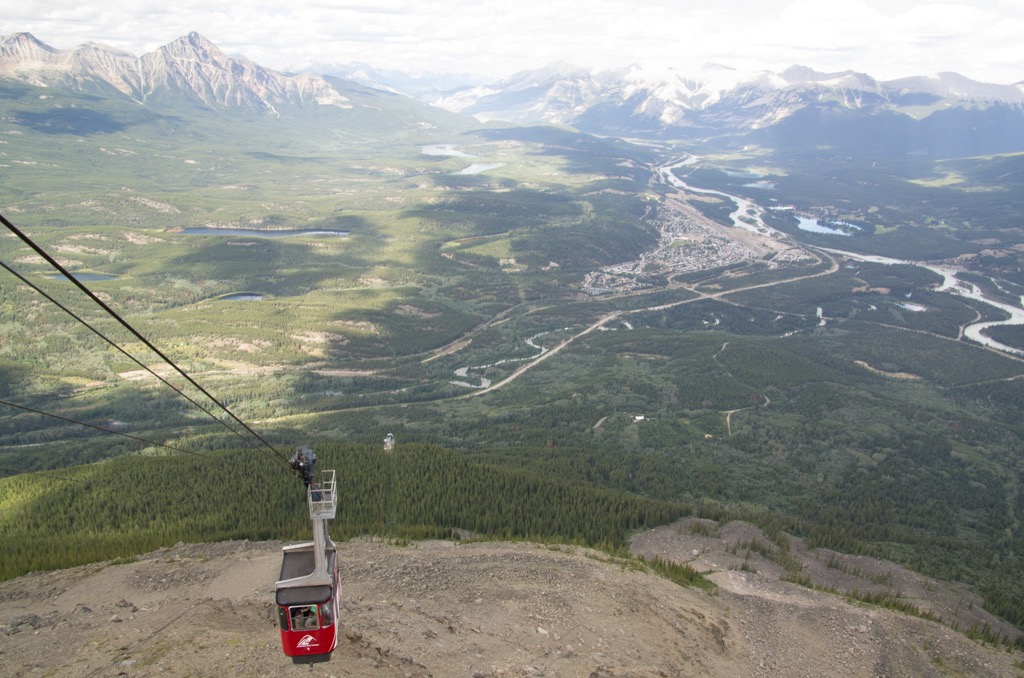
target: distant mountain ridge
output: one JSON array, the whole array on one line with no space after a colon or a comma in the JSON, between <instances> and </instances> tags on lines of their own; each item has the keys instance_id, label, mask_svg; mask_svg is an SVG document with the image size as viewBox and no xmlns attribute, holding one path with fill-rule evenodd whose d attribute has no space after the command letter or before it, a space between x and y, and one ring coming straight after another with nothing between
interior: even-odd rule
<instances>
[{"instance_id":1,"label":"distant mountain ridge","mask_svg":"<svg viewBox=\"0 0 1024 678\"><path fill-rule=\"evenodd\" d=\"M0 37L0 76L38 86L62 86L81 91L103 90L110 87L140 103L162 96L184 96L206 106L243 109L253 112L274 114L278 105L314 105L349 108L350 101L323 77L309 73L287 75L265 68L247 59L228 56L206 38L193 32L141 57L92 42L67 50L57 50L41 42L29 33L19 33Z\"/></svg>"},{"instance_id":2,"label":"distant mountain ridge","mask_svg":"<svg viewBox=\"0 0 1024 678\"><path fill-rule=\"evenodd\" d=\"M789 150L830 149L947 157L1024 152L1024 82L1013 85L986 84L952 73L884 81L853 71L826 73L796 65L780 73L765 71L745 72L712 63L692 73L637 67L596 72L565 63L519 73L497 83L450 87L453 76L412 76L362 65L325 67L341 78L309 72L289 74L268 69L242 57L229 56L195 31L140 57L93 42L67 50L53 49L26 32L0 37L0 77L42 87L57 87L104 96L120 95L142 104L172 104L184 99L208 108L279 116L284 110L373 109L367 98L390 96L441 113L440 109L485 120L499 119L515 123L568 125L590 134L626 138L683 139L733 145L757 144Z\"/></svg>"},{"instance_id":3,"label":"distant mountain ridge","mask_svg":"<svg viewBox=\"0 0 1024 678\"><path fill-rule=\"evenodd\" d=\"M823 73L798 65L779 73L764 71L747 73L711 64L690 75L668 69L657 73L638 67L613 71L593 72L561 63L549 68L522 72L496 83L435 94L429 102L453 111L472 114L482 119L500 118L516 122L544 122L573 125L591 132L689 130L698 131L755 130L775 125L802 109L830 107L868 113L893 112L919 120L935 112L959 107L1002 106L1024 114L1024 83L1001 85L979 83L954 73L880 81L858 72Z\"/></svg>"},{"instance_id":4,"label":"distant mountain ridge","mask_svg":"<svg viewBox=\"0 0 1024 678\"><path fill-rule=\"evenodd\" d=\"M453 90L481 84L486 80L480 77L467 74L433 73L411 74L396 70L380 69L361 62L353 62L346 64L335 64L314 62L300 68L288 69L289 71L314 73L339 78L372 88L417 98L443 91Z\"/></svg>"}]
</instances>

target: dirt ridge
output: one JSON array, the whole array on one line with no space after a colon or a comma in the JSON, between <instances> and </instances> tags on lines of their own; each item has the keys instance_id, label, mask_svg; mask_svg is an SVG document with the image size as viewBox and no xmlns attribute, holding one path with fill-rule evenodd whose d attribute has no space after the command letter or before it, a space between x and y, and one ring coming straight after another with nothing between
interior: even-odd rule
<instances>
[{"instance_id":1,"label":"dirt ridge","mask_svg":"<svg viewBox=\"0 0 1024 678\"><path fill-rule=\"evenodd\" d=\"M972 641L944 625L879 608L849 604L838 597L776 580L769 574L724 569L709 576L720 586L715 592L680 587L631 562L588 549L520 543L429 541L399 547L368 538L338 544L343 589L342 638L330 662L296 667L281 653L272 600L280 553L279 542L237 542L185 544L147 554L125 564L94 564L51 573L35 573L0 584L0 674L7 676L323 676L438 677L481 678L577 676L599 678L665 676L1022 676L1020 657ZM687 548L689 535L677 525L638 535L642 548Z\"/></svg>"}]
</instances>

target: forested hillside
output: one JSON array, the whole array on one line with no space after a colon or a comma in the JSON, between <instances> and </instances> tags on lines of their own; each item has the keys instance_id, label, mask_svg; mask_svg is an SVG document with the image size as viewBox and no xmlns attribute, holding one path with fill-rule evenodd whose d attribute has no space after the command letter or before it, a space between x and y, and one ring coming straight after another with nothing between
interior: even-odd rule
<instances>
[{"instance_id":1,"label":"forested hillside","mask_svg":"<svg viewBox=\"0 0 1024 678\"><path fill-rule=\"evenodd\" d=\"M0 542L6 546L0 576L8 579L34 570L51 569L133 555L176 543L242 539L311 539L305 491L301 481L284 461L265 451L239 450L196 455L147 457L135 456L66 470L57 476L23 475L0 480ZM639 498L575 483L473 462L437 446L400 445L387 454L378 447L342 445L318 445L319 467L338 471L339 510L330 530L336 540L370 533L396 539L456 537L460 534L583 544L614 550L625 545L629 531L671 521L690 510L682 505Z\"/></svg>"}]
</instances>

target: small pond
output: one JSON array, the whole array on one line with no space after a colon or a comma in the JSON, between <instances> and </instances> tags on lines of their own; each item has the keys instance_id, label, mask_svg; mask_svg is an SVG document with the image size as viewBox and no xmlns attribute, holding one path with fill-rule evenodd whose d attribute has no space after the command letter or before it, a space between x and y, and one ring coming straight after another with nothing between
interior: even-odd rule
<instances>
[{"instance_id":1,"label":"small pond","mask_svg":"<svg viewBox=\"0 0 1024 678\"><path fill-rule=\"evenodd\" d=\"M798 216L798 225L799 229L810 232L822 234L835 235L846 237L851 237L853 234L840 228L827 226L820 223L817 219ZM859 226L843 223L839 223L835 225L851 229L860 230Z\"/></svg>"}]
</instances>

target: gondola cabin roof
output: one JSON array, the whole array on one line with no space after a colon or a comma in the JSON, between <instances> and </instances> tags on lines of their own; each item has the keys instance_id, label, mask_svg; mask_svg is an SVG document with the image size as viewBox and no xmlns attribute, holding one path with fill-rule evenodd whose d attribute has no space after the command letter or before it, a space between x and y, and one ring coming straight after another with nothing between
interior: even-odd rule
<instances>
[{"instance_id":1,"label":"gondola cabin roof","mask_svg":"<svg viewBox=\"0 0 1024 678\"><path fill-rule=\"evenodd\" d=\"M288 588L278 590L276 594L276 602L278 606L321 604L326 602L330 599L333 587L325 585L320 586L315 586Z\"/></svg>"},{"instance_id":2,"label":"gondola cabin roof","mask_svg":"<svg viewBox=\"0 0 1024 678\"><path fill-rule=\"evenodd\" d=\"M281 585L290 580L296 580L313 574L315 569L315 550L312 542L285 547L276 594L277 605L285 605L321 603L329 599L332 587L328 584L321 584L315 581L299 582L292 586ZM332 542L326 547L327 566L328 572L334 572L336 567L336 548Z\"/></svg>"},{"instance_id":3,"label":"gondola cabin roof","mask_svg":"<svg viewBox=\"0 0 1024 678\"><path fill-rule=\"evenodd\" d=\"M315 553L313 543L306 543L286 547L284 551L279 581L283 581L313 574L315 567ZM336 552L333 542L326 547L326 553L328 560L329 570L333 570Z\"/></svg>"}]
</instances>

